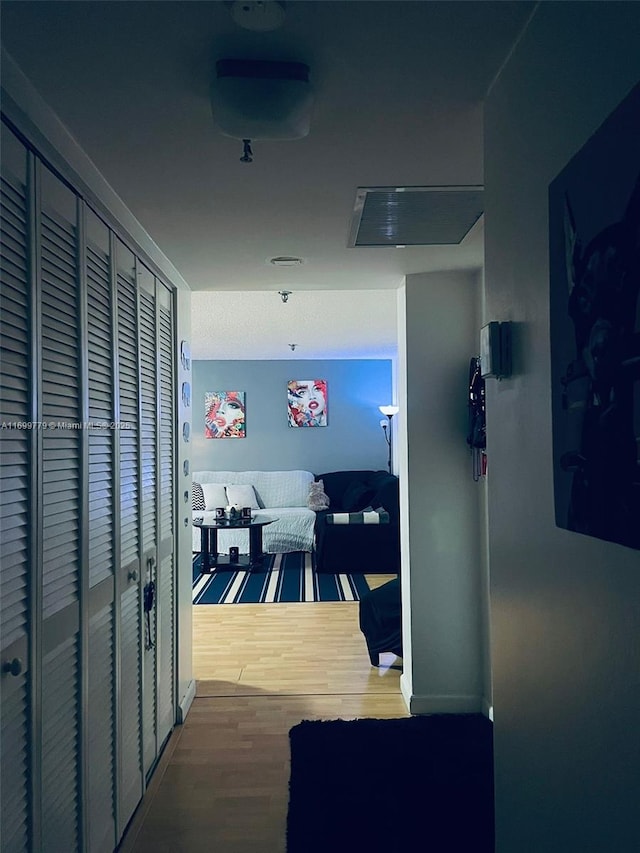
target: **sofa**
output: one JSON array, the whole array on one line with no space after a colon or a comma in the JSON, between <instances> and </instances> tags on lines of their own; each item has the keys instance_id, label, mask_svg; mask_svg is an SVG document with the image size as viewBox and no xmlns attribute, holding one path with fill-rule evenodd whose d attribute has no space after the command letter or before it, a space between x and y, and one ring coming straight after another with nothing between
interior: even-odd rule
<instances>
[{"instance_id":1,"label":"sofa","mask_svg":"<svg viewBox=\"0 0 640 853\"><path fill-rule=\"evenodd\" d=\"M359 622L360 630L364 635L370 659L373 666L379 666L379 655L384 652L390 652L399 657L403 657L402 634L402 614L400 577L371 590L362 597L359 604Z\"/></svg>"},{"instance_id":2,"label":"sofa","mask_svg":"<svg viewBox=\"0 0 640 853\"><path fill-rule=\"evenodd\" d=\"M400 573L399 490L399 482L396 476L385 471L354 470L333 472L317 475L315 480L323 482L325 492L329 499L329 508L316 512L315 531L315 568L317 573L334 573L341 572L379 574Z\"/></svg>"},{"instance_id":3,"label":"sofa","mask_svg":"<svg viewBox=\"0 0 640 853\"><path fill-rule=\"evenodd\" d=\"M252 507L252 518L272 517L278 519L263 528L263 550L267 553L282 553L294 551L312 551L314 542L314 528L316 513L307 507L310 486L315 476L309 471L294 470L290 471L195 471L192 476L192 519L201 519L206 523L214 519L216 507L233 504ZM240 553L248 553L249 535L246 528L223 529L218 532L218 550L222 553L228 553L229 546L239 547ZM201 530L194 524L192 550L199 553L201 546Z\"/></svg>"}]
</instances>

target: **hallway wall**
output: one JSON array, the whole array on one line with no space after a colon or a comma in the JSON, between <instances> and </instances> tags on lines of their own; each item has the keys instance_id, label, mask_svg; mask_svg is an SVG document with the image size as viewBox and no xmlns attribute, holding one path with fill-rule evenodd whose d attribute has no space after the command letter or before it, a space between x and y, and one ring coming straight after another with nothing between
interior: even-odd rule
<instances>
[{"instance_id":1,"label":"hallway wall","mask_svg":"<svg viewBox=\"0 0 640 853\"><path fill-rule=\"evenodd\" d=\"M469 271L408 275L402 294L406 303L399 306L399 413L398 417L401 497L402 558L405 666L401 686L412 713L487 711L490 700L490 682L484 677L488 645L485 626L486 592L481 513L484 482L473 482L470 450L467 445L469 360L478 353L480 276Z\"/></svg>"},{"instance_id":2,"label":"hallway wall","mask_svg":"<svg viewBox=\"0 0 640 853\"><path fill-rule=\"evenodd\" d=\"M488 320L514 320L514 374L512 379L487 383L492 635L494 690L497 853L633 853L640 848L640 826L637 819L639 759L640 673L640 555L638 551L556 528L554 519L551 432L548 229L548 185L640 79L640 6L636 3L541 3L531 24L490 95L485 116L485 270ZM634 129L637 154L640 115Z\"/></svg>"}]
</instances>

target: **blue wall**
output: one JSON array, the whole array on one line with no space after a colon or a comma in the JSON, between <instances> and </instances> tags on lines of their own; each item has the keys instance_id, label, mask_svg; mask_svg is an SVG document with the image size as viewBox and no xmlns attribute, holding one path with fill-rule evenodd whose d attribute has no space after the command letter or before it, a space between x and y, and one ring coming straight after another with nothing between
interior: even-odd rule
<instances>
[{"instance_id":1,"label":"blue wall","mask_svg":"<svg viewBox=\"0 0 640 853\"><path fill-rule=\"evenodd\" d=\"M309 470L316 474L342 469L386 469L388 450L380 424L379 406L392 401L392 362L388 360L329 360L201 361L193 360L192 423L192 470ZM246 437L242 439L205 439L204 434L204 393L221 390L246 392ZM315 428L290 428L287 419L287 381L293 379L318 379L326 379L328 384L328 426Z\"/></svg>"}]
</instances>

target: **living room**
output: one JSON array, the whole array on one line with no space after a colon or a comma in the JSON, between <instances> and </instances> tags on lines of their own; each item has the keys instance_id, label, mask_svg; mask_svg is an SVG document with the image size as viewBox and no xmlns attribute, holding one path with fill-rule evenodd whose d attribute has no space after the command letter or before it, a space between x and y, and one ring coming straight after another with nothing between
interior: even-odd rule
<instances>
[{"instance_id":1,"label":"living room","mask_svg":"<svg viewBox=\"0 0 640 853\"><path fill-rule=\"evenodd\" d=\"M414 712L426 702L434 708L453 701L459 710L488 710L491 704L487 636L487 585L482 553L482 513L484 484L473 480L467 433L467 395L469 359L475 354L480 317L481 277L472 271L408 276L405 286L397 291L366 292L362 315L377 297L384 303L389 325L397 338L396 319L408 300L408 331L396 346L406 354L401 359L388 347L391 358L354 359L354 352L367 352L363 345L344 339L345 358L317 358L330 335L331 316L314 326L314 359L300 358L286 346L287 326L306 316L307 293L293 291L284 305L276 294L245 294L260 302L260 311L281 317L276 335L268 327L264 340L243 325L242 304L232 317L206 309L216 300L216 294L194 293L194 331L192 357L192 471L307 470L317 475L331 471L387 468L389 448L380 424L379 406L397 400L401 410L393 420L393 472L403 470L406 442L412 442L412 468L405 482L414 489L404 522L408 528L410 511L418 518L433 515L433 501L438 501L437 523L441 536L447 528L451 533L444 551L440 539L426 534L424 523L414 522L411 555L416 564L437 565L448 580L437 596L428 570L422 570L405 586L420 603L416 618L411 620L412 599L405 600L406 622L419 647L426 643L424 615L428 611L448 614L439 637L429 629L428 660L415 667L409 662L403 675L403 693ZM298 378L327 380L328 426L318 429L292 429L287 423L287 381ZM244 393L246 409L246 438L219 441L204 437L205 394L224 390ZM281 358L237 360L227 357L246 338L245 352L281 352ZM220 315L231 329L216 326ZM407 384L412 384L409 410L407 404ZM368 346L375 348L375 333ZM228 339L232 330L237 344Z\"/></svg>"}]
</instances>

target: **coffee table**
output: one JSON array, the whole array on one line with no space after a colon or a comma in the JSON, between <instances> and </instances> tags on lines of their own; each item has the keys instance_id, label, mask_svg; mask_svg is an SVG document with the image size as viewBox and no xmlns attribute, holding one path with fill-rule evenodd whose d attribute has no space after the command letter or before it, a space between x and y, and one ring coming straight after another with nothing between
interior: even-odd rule
<instances>
[{"instance_id":1,"label":"coffee table","mask_svg":"<svg viewBox=\"0 0 640 853\"><path fill-rule=\"evenodd\" d=\"M213 521L208 523L193 521L194 525L201 528L201 537L202 573L212 573L218 569L251 570L262 568L264 554L263 549L262 531L265 526L279 520L271 517L262 517L254 519L234 522L220 521ZM249 554L240 554L236 560L225 554L218 554L217 545L218 530L247 529L249 534Z\"/></svg>"}]
</instances>

